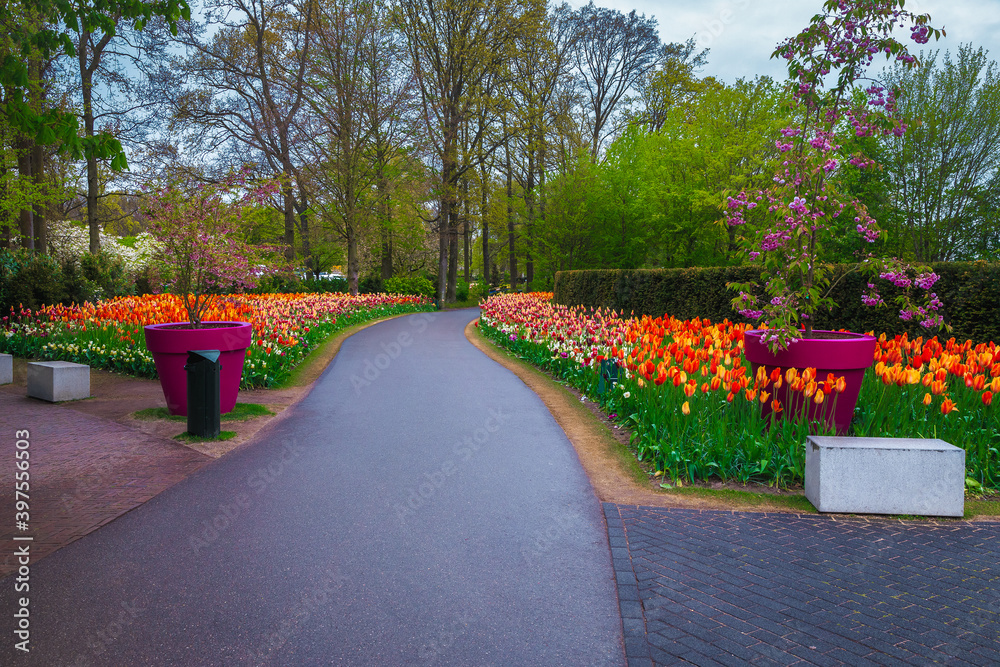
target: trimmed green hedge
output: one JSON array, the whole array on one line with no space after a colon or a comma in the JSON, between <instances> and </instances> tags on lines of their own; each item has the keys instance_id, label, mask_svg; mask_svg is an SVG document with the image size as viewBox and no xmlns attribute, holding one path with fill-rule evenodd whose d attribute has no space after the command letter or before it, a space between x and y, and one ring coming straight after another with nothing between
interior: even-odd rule
<instances>
[{"instance_id":1,"label":"trimmed green hedge","mask_svg":"<svg viewBox=\"0 0 1000 667\"><path fill-rule=\"evenodd\" d=\"M760 271L755 267L731 267L676 269L563 271L556 274L554 300L559 304L616 309L619 313L658 316L666 314L682 319L698 317L717 322L727 319L736 322L750 322L731 308L730 301L736 294L726 288L726 283L760 281ZM867 280L858 272L847 272L847 267L838 267L832 297L840 306L817 317L816 326L822 329L842 329L892 334L953 336L958 340L972 339L975 343L1000 341L1000 309L996 306L1000 293L1000 264L976 263L936 263L931 267L941 278L933 290L943 302L946 321L953 327L953 334L929 332L916 323L900 321L894 299L901 292L885 280L878 280L879 291L888 305L882 309L863 306L860 297Z\"/></svg>"}]
</instances>

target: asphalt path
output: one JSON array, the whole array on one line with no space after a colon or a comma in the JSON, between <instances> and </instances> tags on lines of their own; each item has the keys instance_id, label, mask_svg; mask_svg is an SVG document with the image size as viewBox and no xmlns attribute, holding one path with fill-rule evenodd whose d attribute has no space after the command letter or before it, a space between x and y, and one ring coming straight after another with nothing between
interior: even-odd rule
<instances>
[{"instance_id":1,"label":"asphalt path","mask_svg":"<svg viewBox=\"0 0 1000 667\"><path fill-rule=\"evenodd\" d=\"M538 398L520 380L469 344L462 332L477 310L411 315L375 325L349 338L310 394L248 444L213 463L121 518L30 567L30 654L15 650L15 575L0 581L0 665L617 665L625 662L617 594L603 513L570 443Z\"/></svg>"}]
</instances>

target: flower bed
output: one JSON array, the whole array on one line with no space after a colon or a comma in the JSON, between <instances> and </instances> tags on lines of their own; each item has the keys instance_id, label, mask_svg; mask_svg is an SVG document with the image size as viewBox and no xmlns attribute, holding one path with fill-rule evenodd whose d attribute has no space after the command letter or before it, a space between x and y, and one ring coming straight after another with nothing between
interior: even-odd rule
<instances>
[{"instance_id":1,"label":"flower bed","mask_svg":"<svg viewBox=\"0 0 1000 667\"><path fill-rule=\"evenodd\" d=\"M22 310L0 319L0 351L28 358L71 361L139 377L157 377L153 361L145 346L143 326L150 324L188 321L181 298L173 295L147 295L140 297L126 297L74 306L49 306L36 311ZM343 294L280 294L276 295L233 295L222 297L206 316L206 321L244 321L253 324L254 340L247 354L241 388L269 387L283 380L308 353L332 334L351 325L381 317L431 309L424 298L381 294L352 296Z\"/></svg>"},{"instance_id":2,"label":"flower bed","mask_svg":"<svg viewBox=\"0 0 1000 667\"><path fill-rule=\"evenodd\" d=\"M784 382L810 402L835 401L843 387L840 377L819 378L809 372L781 374L760 372L755 378L743 356L743 335L747 325L668 318L622 318L615 313L552 305L549 293L492 296L482 307L481 330L492 340L576 386L622 424L630 428L637 455L674 480L700 481L716 478L786 485L803 482L805 436L818 427L804 418L766 422L760 415L760 403L769 402L776 411L785 407L773 402L773 390ZM1000 419L992 397L1000 388L1000 354L995 345L881 336L876 349L875 367L867 372L852 429L856 436L940 438L965 449L969 487L1000 488ZM617 387L598 397L599 363L610 358L623 369Z\"/></svg>"}]
</instances>

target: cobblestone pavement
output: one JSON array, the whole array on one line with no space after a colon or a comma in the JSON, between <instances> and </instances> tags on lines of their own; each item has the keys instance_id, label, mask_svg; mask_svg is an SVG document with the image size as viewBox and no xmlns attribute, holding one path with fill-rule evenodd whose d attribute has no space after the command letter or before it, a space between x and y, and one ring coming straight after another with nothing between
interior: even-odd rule
<instances>
[{"instance_id":1,"label":"cobblestone pavement","mask_svg":"<svg viewBox=\"0 0 1000 667\"><path fill-rule=\"evenodd\" d=\"M16 431L28 430L30 446L30 518L28 532L19 532L13 523L15 496L12 471L0 488L0 508L7 510L0 525L0 544L12 544L13 535L32 536L33 561L44 557L117 518L183 479L213 459L169 440L149 435L107 419L84 414L65 405L51 404L15 394L8 388L0 393L0 454L10 467L14 460ZM5 549L0 561L0 578L17 570L10 549Z\"/></svg>"},{"instance_id":2,"label":"cobblestone pavement","mask_svg":"<svg viewBox=\"0 0 1000 667\"><path fill-rule=\"evenodd\" d=\"M1000 659L1000 523L937 522L632 507L604 503L619 591L629 665L795 665L998 665Z\"/></svg>"}]
</instances>

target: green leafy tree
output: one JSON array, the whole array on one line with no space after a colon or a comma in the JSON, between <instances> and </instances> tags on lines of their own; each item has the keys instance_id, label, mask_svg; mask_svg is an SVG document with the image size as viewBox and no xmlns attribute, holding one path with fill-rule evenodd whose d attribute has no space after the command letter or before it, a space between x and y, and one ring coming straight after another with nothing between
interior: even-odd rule
<instances>
[{"instance_id":1,"label":"green leafy tree","mask_svg":"<svg viewBox=\"0 0 1000 667\"><path fill-rule=\"evenodd\" d=\"M44 59L60 51L71 59L80 55L73 36L82 32L114 36L120 21L129 21L139 30L154 17L163 17L175 35L178 21L190 18L190 9L186 0L158 0L151 2L136 0L17 0L0 4L0 24L11 47L2 54L0 66L0 82L4 95L0 105L0 111L10 125L44 145L55 144L77 159L87 156L111 160L114 169L125 169L127 165L121 142L108 132L80 135L78 121L73 112L53 107L38 109L29 104L30 73L29 69L32 58L39 56Z\"/></svg>"},{"instance_id":2,"label":"green leafy tree","mask_svg":"<svg viewBox=\"0 0 1000 667\"><path fill-rule=\"evenodd\" d=\"M898 113L910 127L905 135L884 141L883 154L889 203L896 213L887 222L900 245L894 250L924 262L993 258L1000 245L1000 233L996 225L996 188L1000 175L1000 74L994 61L988 61L984 49L962 44L954 58L947 52L939 63L939 51L924 56L924 66L914 71L898 67L890 73L889 81L901 90Z\"/></svg>"}]
</instances>

